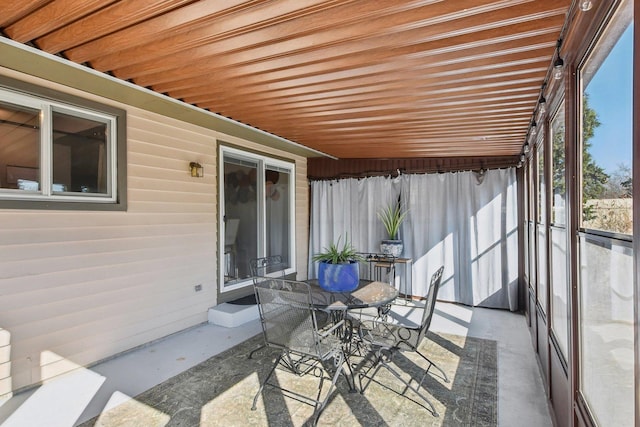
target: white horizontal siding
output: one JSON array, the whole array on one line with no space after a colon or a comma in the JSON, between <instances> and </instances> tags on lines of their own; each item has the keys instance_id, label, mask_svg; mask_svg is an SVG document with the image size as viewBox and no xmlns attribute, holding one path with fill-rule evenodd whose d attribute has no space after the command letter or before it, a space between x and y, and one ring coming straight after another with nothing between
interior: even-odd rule
<instances>
[{"instance_id":1,"label":"white horizontal siding","mask_svg":"<svg viewBox=\"0 0 640 427\"><path fill-rule=\"evenodd\" d=\"M117 105L127 110L128 208L126 212L59 211L33 210L0 210L0 327L10 334L12 388L17 389L35 383L74 365L86 365L165 335L205 321L207 308L216 303L216 246L217 227L216 132L140 110ZM192 178L187 167L192 160L205 166L205 178ZM194 292L197 284L202 284L202 292Z\"/></svg>"},{"instance_id":2,"label":"white horizontal siding","mask_svg":"<svg viewBox=\"0 0 640 427\"><path fill-rule=\"evenodd\" d=\"M305 277L308 234L308 184L306 178L306 159L142 110L132 108L0 68L1 74L127 109L127 184L128 207L126 212L27 210L0 210L0 332L3 340L0 344L0 395L31 385L78 365L84 366L153 340L205 321L208 307L216 305L217 285L217 139L244 147L296 161L296 193L297 269L300 277ZM204 166L204 178L192 178L187 166L193 160ZM195 292L194 287L202 284L202 292Z\"/></svg>"},{"instance_id":3,"label":"white horizontal siding","mask_svg":"<svg viewBox=\"0 0 640 427\"><path fill-rule=\"evenodd\" d=\"M306 279L308 276L308 265L307 261L308 255L309 229L309 186L307 178L307 161L299 163L296 169L296 180L297 184L296 193L296 204L295 208L296 222L297 269L299 279Z\"/></svg>"},{"instance_id":4,"label":"white horizontal siding","mask_svg":"<svg viewBox=\"0 0 640 427\"><path fill-rule=\"evenodd\" d=\"M10 344L11 340L11 334L6 330L0 327L0 404L2 403L3 399L11 396L12 389L11 366L10 360L11 358L11 348Z\"/></svg>"}]
</instances>

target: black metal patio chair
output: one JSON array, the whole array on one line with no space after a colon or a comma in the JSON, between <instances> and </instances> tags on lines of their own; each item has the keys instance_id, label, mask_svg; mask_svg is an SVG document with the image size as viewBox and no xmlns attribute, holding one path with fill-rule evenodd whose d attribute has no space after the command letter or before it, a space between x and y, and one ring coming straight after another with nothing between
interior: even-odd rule
<instances>
[{"instance_id":1,"label":"black metal patio chair","mask_svg":"<svg viewBox=\"0 0 640 427\"><path fill-rule=\"evenodd\" d=\"M274 255L265 257L251 259L249 262L250 272L252 276L254 286L260 280L270 274L281 277L285 277L285 271L288 266L283 260L282 255ZM248 358L251 359L255 352L265 348L267 344L263 344L249 353Z\"/></svg>"},{"instance_id":2,"label":"black metal patio chair","mask_svg":"<svg viewBox=\"0 0 640 427\"><path fill-rule=\"evenodd\" d=\"M265 277L274 273L280 277L284 277L285 271L288 266L286 262L284 262L281 255L273 255L265 257L251 259L249 262L250 272L254 280L254 285L256 282L256 278Z\"/></svg>"},{"instance_id":3,"label":"black metal patio chair","mask_svg":"<svg viewBox=\"0 0 640 427\"><path fill-rule=\"evenodd\" d=\"M439 371L444 382L449 382L446 373L418 349L421 342L430 326L435 306L438 290L441 280L444 267L440 267L432 276L423 311L421 323L417 325L412 325L389 321L378 318L370 320L360 319L358 332L363 344L373 355L373 363L366 369L362 369L359 376L360 382L360 388L363 394L367 386L363 386L362 379L368 377L370 383L382 367L386 369L405 385L404 393L409 389L426 402L434 416L438 416L437 412L429 398L419 391L425 377L432 366ZM415 352L428 363L428 367L424 370L420 379L411 378L407 381L402 376L394 362L394 357L401 351ZM417 380L417 386L412 385L413 380ZM387 316L383 319L391 317Z\"/></svg>"},{"instance_id":4,"label":"black metal patio chair","mask_svg":"<svg viewBox=\"0 0 640 427\"><path fill-rule=\"evenodd\" d=\"M275 278L266 278L258 281L255 285L256 294L266 346L281 350L267 376L261 385L253 400L252 410L255 410L258 399L266 385L280 389L284 395L314 406L311 422L315 425L336 386L337 379L343 371L343 365L345 358L341 340L333 332L344 325L342 320L326 330L319 330L315 312L313 305L310 288L308 283ZM314 397L286 388L279 382L269 382L278 367L298 376L310 375L319 378L318 390ZM332 380L324 398L321 397L323 385L326 380Z\"/></svg>"}]
</instances>

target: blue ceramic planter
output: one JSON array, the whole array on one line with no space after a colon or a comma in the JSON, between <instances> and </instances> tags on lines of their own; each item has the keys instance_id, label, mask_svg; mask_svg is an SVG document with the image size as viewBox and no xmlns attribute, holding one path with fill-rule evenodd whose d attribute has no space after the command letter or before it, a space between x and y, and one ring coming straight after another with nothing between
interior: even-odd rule
<instances>
[{"instance_id":1,"label":"blue ceramic planter","mask_svg":"<svg viewBox=\"0 0 640 427\"><path fill-rule=\"evenodd\" d=\"M319 263L318 270L318 281L321 288L331 292L349 292L355 290L359 284L359 267L357 261L352 261L347 264L331 264L323 261Z\"/></svg>"}]
</instances>

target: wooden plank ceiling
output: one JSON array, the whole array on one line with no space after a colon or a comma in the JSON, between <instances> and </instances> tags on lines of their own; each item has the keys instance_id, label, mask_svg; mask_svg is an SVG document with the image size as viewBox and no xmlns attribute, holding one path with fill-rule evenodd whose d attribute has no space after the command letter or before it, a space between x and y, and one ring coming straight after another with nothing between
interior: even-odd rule
<instances>
[{"instance_id":1,"label":"wooden plank ceiling","mask_svg":"<svg viewBox=\"0 0 640 427\"><path fill-rule=\"evenodd\" d=\"M446 1L296 0L261 1L257 0L16 0L0 2L0 29L4 36L150 89L340 158L384 158L517 156L521 151L571 3L567 0L450 0Z\"/></svg>"}]
</instances>

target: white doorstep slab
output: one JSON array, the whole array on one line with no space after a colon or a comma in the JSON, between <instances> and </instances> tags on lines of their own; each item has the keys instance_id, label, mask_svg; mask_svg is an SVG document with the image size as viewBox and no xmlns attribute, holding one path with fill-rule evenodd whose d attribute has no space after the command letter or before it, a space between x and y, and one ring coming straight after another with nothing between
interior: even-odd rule
<instances>
[{"instance_id":1,"label":"white doorstep slab","mask_svg":"<svg viewBox=\"0 0 640 427\"><path fill-rule=\"evenodd\" d=\"M213 324L230 328L239 326L251 321L259 318L258 306L256 304L250 305L243 305L226 303L222 303L208 310L208 322Z\"/></svg>"}]
</instances>

